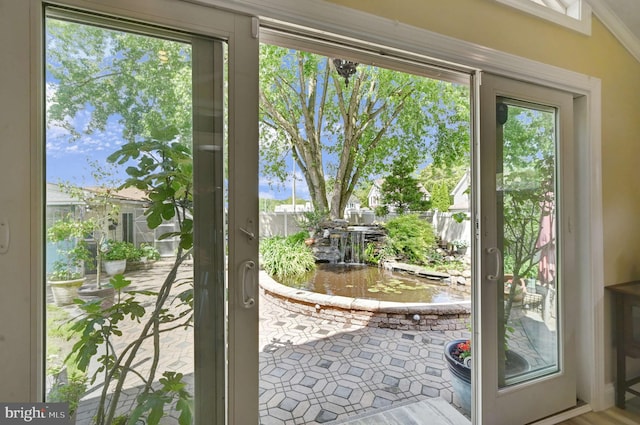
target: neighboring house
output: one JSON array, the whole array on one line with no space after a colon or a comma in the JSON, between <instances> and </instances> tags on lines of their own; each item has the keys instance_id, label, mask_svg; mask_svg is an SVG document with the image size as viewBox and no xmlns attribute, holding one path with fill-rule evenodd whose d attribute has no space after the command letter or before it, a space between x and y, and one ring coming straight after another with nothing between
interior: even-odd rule
<instances>
[{"instance_id":1,"label":"neighboring house","mask_svg":"<svg viewBox=\"0 0 640 425\"><path fill-rule=\"evenodd\" d=\"M368 195L369 208L373 210L378 207L384 206L382 199L383 198L381 189L385 179L375 179ZM419 189L423 194L422 200L429 201L431 197L430 193L426 189L421 183L418 183ZM393 212L395 209L395 205L388 205L389 212Z\"/></svg>"},{"instance_id":2,"label":"neighboring house","mask_svg":"<svg viewBox=\"0 0 640 425\"><path fill-rule=\"evenodd\" d=\"M360 210L362 206L360 201L356 196L352 195L351 195L346 205L345 210L346 211L356 211Z\"/></svg>"},{"instance_id":3,"label":"neighboring house","mask_svg":"<svg viewBox=\"0 0 640 425\"><path fill-rule=\"evenodd\" d=\"M449 212L455 213L458 212L466 212L470 211L470 186L471 182L470 175L470 170L467 170L451 192L452 204L449 208Z\"/></svg>"},{"instance_id":4,"label":"neighboring house","mask_svg":"<svg viewBox=\"0 0 640 425\"><path fill-rule=\"evenodd\" d=\"M162 256L174 256L178 241L177 238L160 239L161 235L177 230L177 224L173 221L165 222L155 229L150 229L147 225L145 213L148 200L144 192L135 188L126 188L112 193L112 201L119 209L118 219L113 221L109 224L107 237L110 239L130 242L137 246L143 243L154 245L159 251ZM90 208L82 201L61 190L57 184L47 183L46 227L48 227L54 222L70 214L79 219L90 217L91 213ZM97 192L101 189L94 187L86 187L86 192ZM50 254L47 259L48 264L55 259Z\"/></svg>"}]
</instances>

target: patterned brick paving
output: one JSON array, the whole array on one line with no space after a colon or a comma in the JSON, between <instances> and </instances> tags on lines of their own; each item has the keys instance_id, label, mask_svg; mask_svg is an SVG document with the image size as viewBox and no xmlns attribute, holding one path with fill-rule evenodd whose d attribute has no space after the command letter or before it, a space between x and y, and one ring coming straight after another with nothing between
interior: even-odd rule
<instances>
[{"instance_id":1,"label":"patterned brick paving","mask_svg":"<svg viewBox=\"0 0 640 425\"><path fill-rule=\"evenodd\" d=\"M443 354L443 347L448 340L469 336L467 331L417 331L385 329L319 319L288 311L261 296L260 303L259 368L260 372L259 395L260 422L264 425L281 424L287 425L318 424L340 421L365 412L435 397L439 397L452 404L457 405L456 396L452 392ZM192 382L193 364L192 330L177 329L163 336L163 354L160 370L169 369L184 373L188 381ZM138 290L158 286L157 280L167 272L167 267L160 266L153 269L127 274ZM517 325L509 344L517 345L531 363L544 362L541 355L532 349L524 327ZM95 410L96 397L101 389L98 382L93 392L84 397L79 410L78 424L89 424ZM124 413L134 401L125 391L121 399ZM514 311L512 317L522 318L531 317L530 312ZM168 417L162 420L162 424L175 424L178 420ZM136 387L141 381L132 378L126 388ZM142 358L139 367L144 368L149 361ZM191 267L185 267L183 274L193 273ZM126 331L137 334L135 325Z\"/></svg>"}]
</instances>

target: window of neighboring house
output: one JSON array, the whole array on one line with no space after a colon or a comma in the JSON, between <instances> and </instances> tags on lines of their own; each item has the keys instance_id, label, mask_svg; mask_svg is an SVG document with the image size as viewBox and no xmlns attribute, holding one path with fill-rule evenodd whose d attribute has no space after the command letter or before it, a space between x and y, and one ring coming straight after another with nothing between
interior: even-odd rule
<instances>
[{"instance_id":1,"label":"window of neighboring house","mask_svg":"<svg viewBox=\"0 0 640 425\"><path fill-rule=\"evenodd\" d=\"M580 32L587 35L591 35L591 8L585 1L581 0L495 0L501 3L508 5L552 22Z\"/></svg>"},{"instance_id":2,"label":"window of neighboring house","mask_svg":"<svg viewBox=\"0 0 640 425\"><path fill-rule=\"evenodd\" d=\"M134 236L133 213L122 213L122 240L128 242L135 243Z\"/></svg>"}]
</instances>

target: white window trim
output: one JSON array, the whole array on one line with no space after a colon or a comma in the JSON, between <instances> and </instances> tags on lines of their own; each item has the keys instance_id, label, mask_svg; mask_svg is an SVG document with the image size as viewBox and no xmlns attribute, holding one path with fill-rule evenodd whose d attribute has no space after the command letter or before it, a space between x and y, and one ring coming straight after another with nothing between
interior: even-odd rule
<instances>
[{"instance_id":1,"label":"white window trim","mask_svg":"<svg viewBox=\"0 0 640 425\"><path fill-rule=\"evenodd\" d=\"M562 13L529 0L495 0L498 2L512 7L570 29L586 35L591 35L591 18L592 14L591 7L583 0L579 1L576 6L572 6L570 15L566 15Z\"/></svg>"}]
</instances>

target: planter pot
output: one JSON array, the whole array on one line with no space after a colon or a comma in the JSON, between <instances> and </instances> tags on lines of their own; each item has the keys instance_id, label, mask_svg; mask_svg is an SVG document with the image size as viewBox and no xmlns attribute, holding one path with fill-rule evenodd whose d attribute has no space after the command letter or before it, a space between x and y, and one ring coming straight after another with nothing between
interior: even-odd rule
<instances>
[{"instance_id":1,"label":"planter pot","mask_svg":"<svg viewBox=\"0 0 640 425\"><path fill-rule=\"evenodd\" d=\"M125 273L126 272L142 270L147 270L152 268L154 261L152 260L147 260L147 259L143 257L144 258L139 261L131 261L127 260Z\"/></svg>"},{"instance_id":2,"label":"planter pot","mask_svg":"<svg viewBox=\"0 0 640 425\"><path fill-rule=\"evenodd\" d=\"M78 279L63 281L48 281L47 283L51 288L55 304L61 306L73 304L75 298L78 298L78 291L87 278L83 277Z\"/></svg>"},{"instance_id":3,"label":"planter pot","mask_svg":"<svg viewBox=\"0 0 640 425\"><path fill-rule=\"evenodd\" d=\"M471 412L471 368L459 362L451 354L458 344L467 341L466 339L457 339L449 342L445 347L444 352L451 378L451 382L453 390L457 395L461 408L465 413L466 415L470 416Z\"/></svg>"},{"instance_id":4,"label":"planter pot","mask_svg":"<svg viewBox=\"0 0 640 425\"><path fill-rule=\"evenodd\" d=\"M115 260L103 261L104 270L107 275L112 276L117 274L121 274L125 272L127 260Z\"/></svg>"},{"instance_id":5,"label":"planter pot","mask_svg":"<svg viewBox=\"0 0 640 425\"><path fill-rule=\"evenodd\" d=\"M451 353L459 343L467 341L467 339L460 339L449 342L445 347L444 352L451 378L452 388L458 397L461 409L469 416L471 411L471 367L464 365L454 358ZM529 370L529 365L526 359L514 351L508 350L506 354L505 376L512 377L521 374Z\"/></svg>"},{"instance_id":6,"label":"planter pot","mask_svg":"<svg viewBox=\"0 0 640 425\"><path fill-rule=\"evenodd\" d=\"M87 302L95 300L101 300L101 305L103 309L111 307L114 303L115 297L115 289L112 287L107 287L99 288L93 284L92 286L85 286L81 287L78 291L78 297L83 300Z\"/></svg>"}]
</instances>

